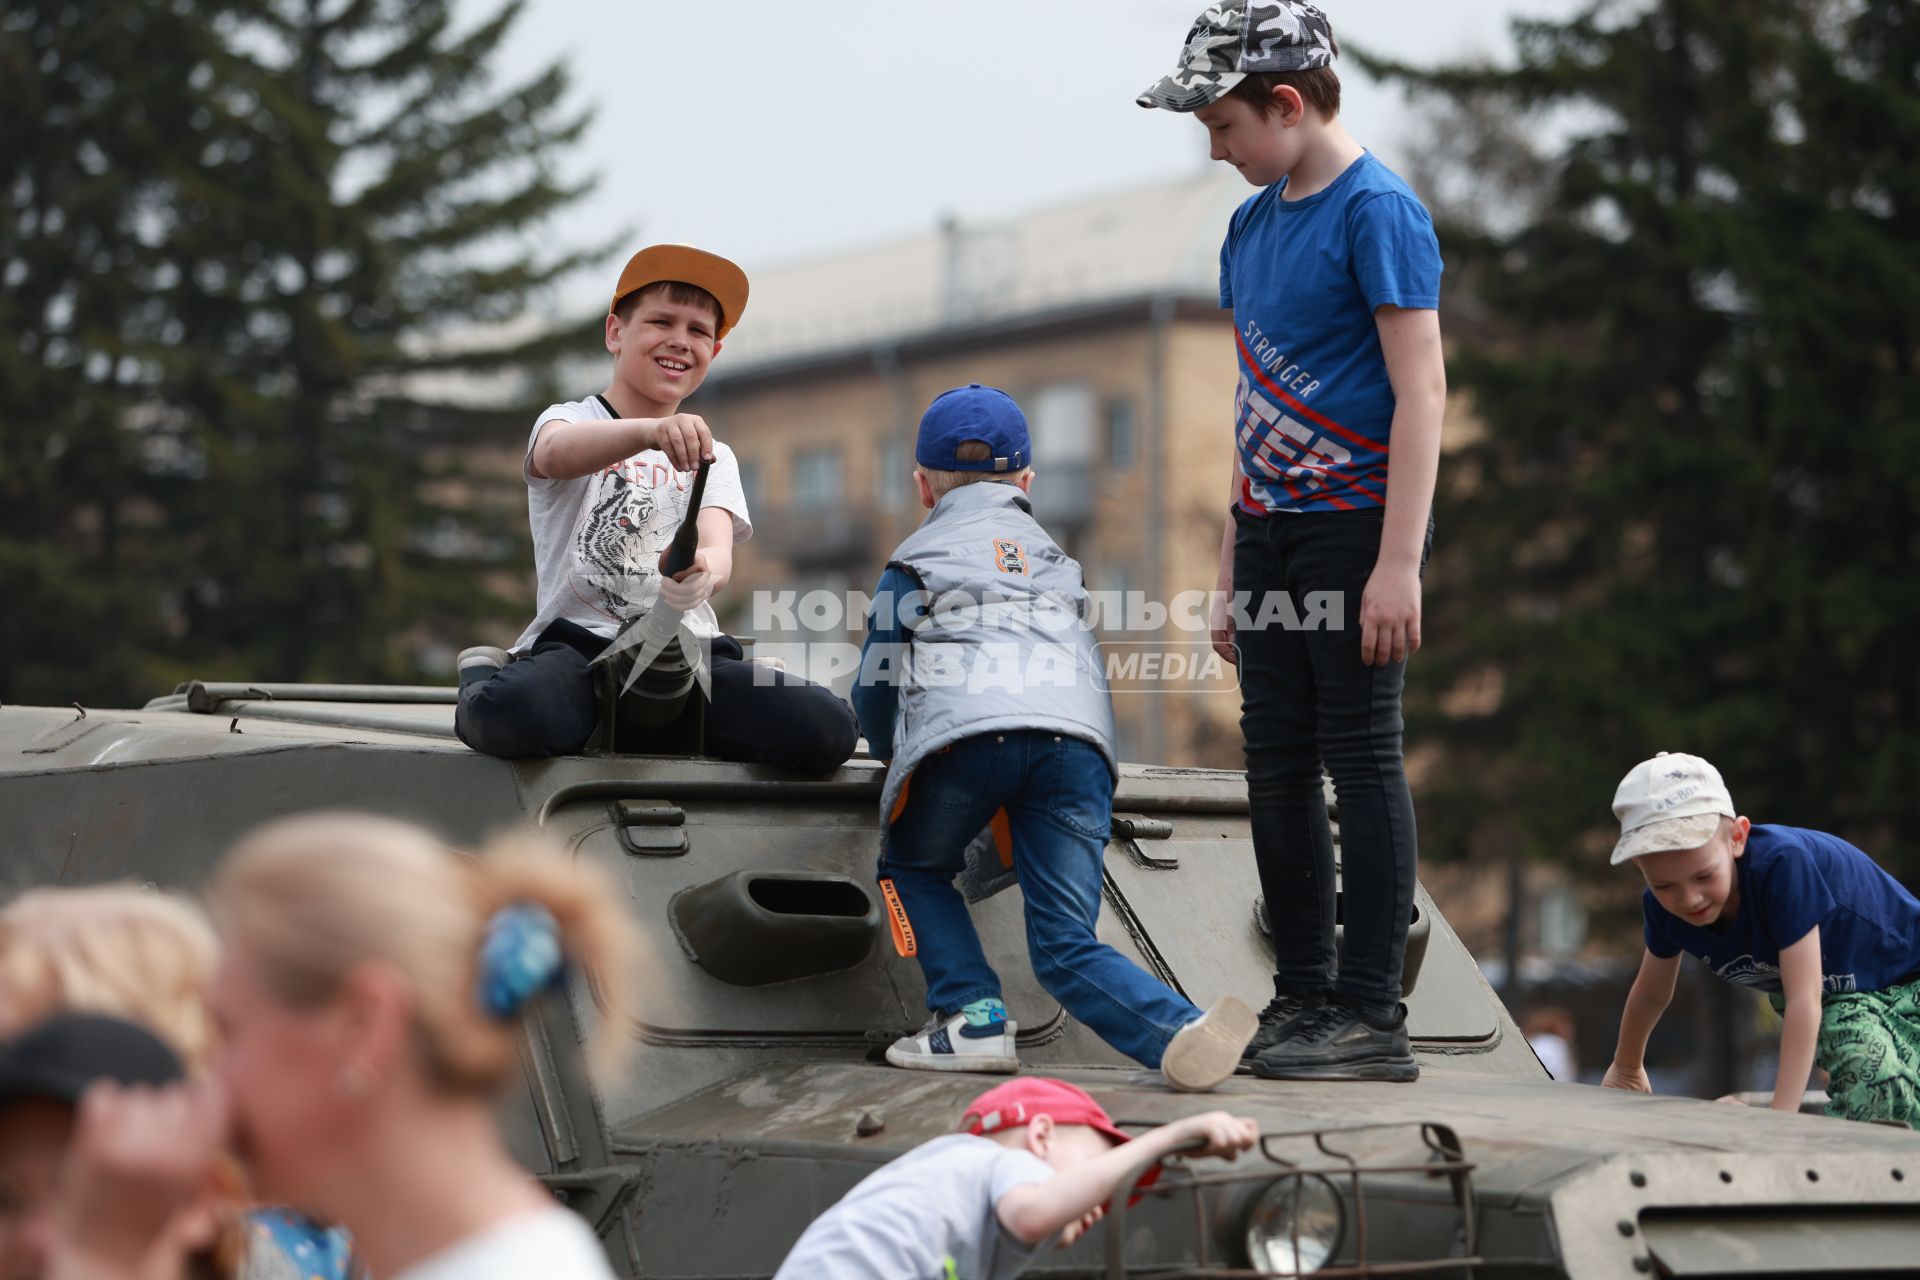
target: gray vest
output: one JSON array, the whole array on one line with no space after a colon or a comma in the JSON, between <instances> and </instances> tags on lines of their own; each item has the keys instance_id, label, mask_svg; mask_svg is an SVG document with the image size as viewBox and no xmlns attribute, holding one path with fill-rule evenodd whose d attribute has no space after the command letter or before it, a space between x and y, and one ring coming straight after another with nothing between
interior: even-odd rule
<instances>
[{"instance_id":1,"label":"gray vest","mask_svg":"<svg viewBox=\"0 0 1920 1280\"><path fill-rule=\"evenodd\" d=\"M912 633L899 681L899 714L894 738L895 752L884 786L880 813L884 827L907 777L926 756L966 737L1032 729L1080 738L1098 746L1117 779L1114 719L1101 656L1087 620L1089 609L1080 564L1065 554L1032 516L1028 498L1012 483L986 482L958 488L943 496L918 530L900 545L889 564L906 570L925 591L928 615Z\"/></svg>"}]
</instances>

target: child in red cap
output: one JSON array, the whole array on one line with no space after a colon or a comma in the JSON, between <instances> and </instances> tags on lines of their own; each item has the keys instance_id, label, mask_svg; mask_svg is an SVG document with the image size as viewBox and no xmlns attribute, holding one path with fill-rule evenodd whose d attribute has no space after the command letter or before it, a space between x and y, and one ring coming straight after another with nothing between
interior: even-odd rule
<instances>
[{"instance_id":1,"label":"child in red cap","mask_svg":"<svg viewBox=\"0 0 1920 1280\"><path fill-rule=\"evenodd\" d=\"M775 1280L826 1275L841 1280L936 1280L956 1276L974 1280L1002 1280L1020 1275L1049 1243L1065 1248L1097 1220L1145 1155L1164 1156L1199 1138L1206 1143L1200 1154L1232 1158L1258 1141L1257 1122L1218 1111L1183 1118L1130 1139L1085 1091L1055 1078L1020 1077L980 1095L967 1107L958 1132L927 1143L865 1178L808 1228L776 1274ZM1137 1185L1146 1186L1158 1173L1157 1163Z\"/></svg>"}]
</instances>

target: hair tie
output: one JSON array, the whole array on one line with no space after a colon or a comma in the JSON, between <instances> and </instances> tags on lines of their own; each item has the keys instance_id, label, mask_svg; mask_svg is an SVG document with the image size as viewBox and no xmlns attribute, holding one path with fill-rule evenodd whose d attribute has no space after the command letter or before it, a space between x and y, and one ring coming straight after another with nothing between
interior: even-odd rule
<instances>
[{"instance_id":1,"label":"hair tie","mask_svg":"<svg viewBox=\"0 0 1920 1280\"><path fill-rule=\"evenodd\" d=\"M480 949L477 997L482 1009L497 1019L515 1017L529 1001L543 992L563 988L567 964L555 919L545 907L530 903L513 903L498 909L491 917Z\"/></svg>"}]
</instances>

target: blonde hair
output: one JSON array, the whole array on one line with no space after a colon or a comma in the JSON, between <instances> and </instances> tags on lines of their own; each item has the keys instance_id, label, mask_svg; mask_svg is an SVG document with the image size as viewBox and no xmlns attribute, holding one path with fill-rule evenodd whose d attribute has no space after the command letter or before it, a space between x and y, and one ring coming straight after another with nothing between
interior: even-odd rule
<instances>
[{"instance_id":1,"label":"blonde hair","mask_svg":"<svg viewBox=\"0 0 1920 1280\"><path fill-rule=\"evenodd\" d=\"M571 967L588 975L603 1015L589 1056L597 1075L617 1069L627 1036L608 1025L624 1016L638 951L635 927L619 905L628 895L597 867L573 861L530 833L492 840L476 857L453 852L422 827L385 817L339 811L278 820L252 831L229 853L215 880L210 901L227 936L242 940L266 988L290 1007L311 1007L331 999L351 970L369 961L383 961L399 971L413 988L416 1040L427 1076L449 1092L492 1093L518 1068L518 1017L496 1018L482 1008L479 995L479 953L494 912L515 903L538 905L552 914Z\"/></svg>"},{"instance_id":2,"label":"blonde hair","mask_svg":"<svg viewBox=\"0 0 1920 1280\"><path fill-rule=\"evenodd\" d=\"M963 486L990 481L1016 481L1031 468L1023 468L1017 472L966 471L946 470L921 466L919 470L936 500L952 490ZM965 440L954 447L954 460L971 462L986 461L992 457L991 445L982 440Z\"/></svg>"},{"instance_id":3,"label":"blonde hair","mask_svg":"<svg viewBox=\"0 0 1920 1280\"><path fill-rule=\"evenodd\" d=\"M0 1022L11 1033L62 1010L105 1014L140 1022L169 1043L193 1071L205 1067L215 1040L205 990L218 958L218 941L208 920L190 901L166 892L120 883L82 888L46 888L27 891L0 910Z\"/></svg>"}]
</instances>

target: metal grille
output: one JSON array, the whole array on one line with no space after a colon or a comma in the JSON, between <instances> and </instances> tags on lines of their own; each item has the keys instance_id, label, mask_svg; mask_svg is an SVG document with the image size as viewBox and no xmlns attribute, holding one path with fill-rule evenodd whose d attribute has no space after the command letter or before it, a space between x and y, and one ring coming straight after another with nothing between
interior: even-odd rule
<instances>
[{"instance_id":1,"label":"metal grille","mask_svg":"<svg viewBox=\"0 0 1920 1280\"><path fill-rule=\"evenodd\" d=\"M1151 1194L1190 1198L1198 1261L1176 1265L1126 1264L1125 1196L1117 1196L1106 1215L1106 1277L1206 1276L1288 1280L1303 1276L1326 1280L1429 1275L1449 1272L1465 1275L1488 1261L1476 1255L1476 1208L1472 1181L1473 1163L1467 1159L1452 1128L1434 1122L1397 1122L1261 1135L1257 1158L1249 1168L1197 1174ZM1210 1258L1218 1202L1249 1184L1288 1183L1294 1198L1294 1254L1299 1257L1298 1209L1310 1180L1321 1179L1339 1191L1348 1224L1343 1243L1352 1261L1305 1271L1269 1271ZM1451 1194L1456 1248L1445 1257L1414 1260L1377 1260L1369 1236L1366 1179L1396 1176L1446 1180ZM1424 1156L1415 1162L1365 1161L1351 1151L1356 1138L1396 1131L1415 1133ZM1123 1184L1132 1187L1146 1164Z\"/></svg>"}]
</instances>

